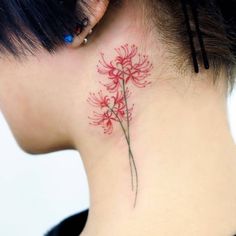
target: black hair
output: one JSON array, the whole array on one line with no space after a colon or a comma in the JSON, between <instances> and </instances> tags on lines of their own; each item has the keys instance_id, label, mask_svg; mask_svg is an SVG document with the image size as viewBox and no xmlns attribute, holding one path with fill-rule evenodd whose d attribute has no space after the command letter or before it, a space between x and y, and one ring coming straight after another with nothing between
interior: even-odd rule
<instances>
[{"instance_id":1,"label":"black hair","mask_svg":"<svg viewBox=\"0 0 236 236\"><path fill-rule=\"evenodd\" d=\"M208 66L206 60L202 55L203 49L199 39L199 31L204 43L204 49L206 52L210 67L214 73L214 83L217 79L219 73L223 67L228 74L231 90L233 89L235 80L233 73L236 63L236 0L149 0L152 4L152 15L160 34L160 39L167 45L170 52L173 57L177 67L182 69L185 71L189 67L185 65L193 65L193 54L196 54L197 59L202 68ZM183 2L185 2L187 11L189 16L189 26L186 17L186 12L183 11ZM196 25L196 13L197 11L198 23L200 25ZM192 10L192 6L196 7L195 12ZM191 30L188 28L191 24ZM196 69L196 60L194 63Z\"/></svg>"},{"instance_id":2,"label":"black hair","mask_svg":"<svg viewBox=\"0 0 236 236\"><path fill-rule=\"evenodd\" d=\"M7 52L17 57L24 55L26 51L33 53L39 48L43 48L52 53L58 48L65 45L64 38L65 34L73 34L78 25L82 25L84 19L89 16L87 5L85 0L0 0L0 58ZM198 10L199 31L204 40L205 49L209 60L210 66L217 71L224 66L228 70L236 65L236 0L183 0L188 3L197 2ZM183 10L181 6L181 0L144 0L150 6L152 18L158 26L165 43L172 46L170 50L177 60L187 58L192 66L192 53L190 49L189 33L186 27L186 21ZM198 44L196 48L196 56L201 62L202 46ZM122 5L122 0L110 0L110 3L118 7ZM197 31L195 28L192 33L195 41L197 41ZM230 80L232 89L234 84L234 79L231 75ZM195 17L190 15L190 24L192 25ZM138 0L132 4L141 4Z\"/></svg>"},{"instance_id":3,"label":"black hair","mask_svg":"<svg viewBox=\"0 0 236 236\"><path fill-rule=\"evenodd\" d=\"M64 36L67 34L72 34L78 25L81 25L86 16L84 9L84 4L81 0L78 4L76 0L64 0L66 1L58 0L0 0L0 53L2 54L9 53L17 57L24 55L26 51L33 53L39 48L42 47L50 52L54 52L56 48L64 45Z\"/></svg>"}]
</instances>

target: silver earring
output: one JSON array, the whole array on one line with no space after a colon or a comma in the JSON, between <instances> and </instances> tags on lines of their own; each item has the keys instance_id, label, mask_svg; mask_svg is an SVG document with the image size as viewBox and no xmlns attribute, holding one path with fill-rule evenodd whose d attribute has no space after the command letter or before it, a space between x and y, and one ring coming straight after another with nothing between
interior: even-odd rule
<instances>
[{"instance_id":1,"label":"silver earring","mask_svg":"<svg viewBox=\"0 0 236 236\"><path fill-rule=\"evenodd\" d=\"M83 43L84 45L88 43L88 38L86 38L88 37L84 38ZM87 34L90 35L93 33L93 29L90 29L89 33Z\"/></svg>"},{"instance_id":2,"label":"silver earring","mask_svg":"<svg viewBox=\"0 0 236 236\"><path fill-rule=\"evenodd\" d=\"M85 46L88 42L88 39L86 38L84 38L83 43Z\"/></svg>"}]
</instances>

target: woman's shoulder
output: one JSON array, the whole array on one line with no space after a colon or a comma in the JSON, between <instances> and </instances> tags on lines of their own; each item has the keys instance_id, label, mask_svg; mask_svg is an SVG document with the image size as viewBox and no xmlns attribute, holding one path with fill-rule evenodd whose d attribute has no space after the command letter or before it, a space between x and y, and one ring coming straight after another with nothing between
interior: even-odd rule
<instances>
[{"instance_id":1,"label":"woman's shoulder","mask_svg":"<svg viewBox=\"0 0 236 236\"><path fill-rule=\"evenodd\" d=\"M51 229L50 231L45 234L45 236L78 236L82 231L83 230L87 220L89 209L86 209L86 210L71 216L63 220L58 224Z\"/></svg>"}]
</instances>

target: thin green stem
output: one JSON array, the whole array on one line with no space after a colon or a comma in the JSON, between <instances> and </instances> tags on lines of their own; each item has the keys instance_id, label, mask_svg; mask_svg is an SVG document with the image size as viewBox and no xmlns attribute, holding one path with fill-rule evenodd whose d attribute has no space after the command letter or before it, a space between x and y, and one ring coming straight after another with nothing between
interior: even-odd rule
<instances>
[{"instance_id":1,"label":"thin green stem","mask_svg":"<svg viewBox=\"0 0 236 236\"><path fill-rule=\"evenodd\" d=\"M126 91L124 78L122 81L122 85L124 94L124 98L126 106L126 110L127 120L127 125L128 137L130 141L130 132L129 128L130 126L129 115L128 104Z\"/></svg>"},{"instance_id":2,"label":"thin green stem","mask_svg":"<svg viewBox=\"0 0 236 236\"><path fill-rule=\"evenodd\" d=\"M133 190L133 185L134 187L133 179L133 175L132 164L132 160L131 155L132 157L132 152L130 148L129 141L129 139L126 133L125 127L124 126L118 115L114 112L113 108L110 108L108 105L108 107L113 114L115 115L118 120L119 124L120 124L125 136L127 143L129 147L129 161L131 173L131 180L132 192Z\"/></svg>"},{"instance_id":3,"label":"thin green stem","mask_svg":"<svg viewBox=\"0 0 236 236\"><path fill-rule=\"evenodd\" d=\"M131 158L132 156L131 160L133 161L133 165L135 170L136 183L136 187L135 190L136 188L135 195L134 207L135 209L137 199L138 189L138 177L137 168L135 163L133 154L130 148L129 147Z\"/></svg>"},{"instance_id":4,"label":"thin green stem","mask_svg":"<svg viewBox=\"0 0 236 236\"><path fill-rule=\"evenodd\" d=\"M133 164L135 174L136 186L135 191L136 189L135 193L135 197L134 208L136 205L138 189L138 176L137 169L134 158L131 148L130 133L130 126L129 113L128 102L127 97L125 84L125 80L123 78L122 83L122 85L124 94L124 98L126 107L127 125L127 133L128 139L129 155L129 159L130 157ZM132 171L132 168L131 169ZM133 177L133 174L132 175Z\"/></svg>"},{"instance_id":5,"label":"thin green stem","mask_svg":"<svg viewBox=\"0 0 236 236\"><path fill-rule=\"evenodd\" d=\"M126 107L127 125L127 132L121 120L117 114L113 111L114 106L111 108L108 106L111 112L115 115L117 119L120 124L125 136L126 142L127 140L129 155L129 161L131 173L131 180L132 190L133 192L134 186L134 178L133 169L134 167L135 177L135 184L136 182L135 195L134 208L135 208L137 200L138 188L138 174L137 169L134 158L131 148L130 137L130 128L129 111L127 97L126 89L125 86L125 82L123 78L122 82L122 86L124 94L125 105Z\"/></svg>"}]
</instances>

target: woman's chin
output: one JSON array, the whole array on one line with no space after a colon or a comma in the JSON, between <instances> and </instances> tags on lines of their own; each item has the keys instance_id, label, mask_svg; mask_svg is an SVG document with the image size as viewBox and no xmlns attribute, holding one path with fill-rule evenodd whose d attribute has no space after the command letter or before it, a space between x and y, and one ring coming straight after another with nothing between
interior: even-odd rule
<instances>
[{"instance_id":1,"label":"woman's chin","mask_svg":"<svg viewBox=\"0 0 236 236\"><path fill-rule=\"evenodd\" d=\"M42 139L37 137L19 137L15 136L16 141L19 146L25 153L33 155L37 155L50 153L58 151L67 150L71 150L74 148L63 142L60 143L55 141L53 143L53 141L46 138Z\"/></svg>"}]
</instances>

